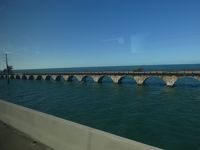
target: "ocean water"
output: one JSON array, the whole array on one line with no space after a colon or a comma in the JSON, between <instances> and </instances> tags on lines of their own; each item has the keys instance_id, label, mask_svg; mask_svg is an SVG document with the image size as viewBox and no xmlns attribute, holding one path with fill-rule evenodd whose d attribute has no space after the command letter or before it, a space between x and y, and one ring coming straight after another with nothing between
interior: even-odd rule
<instances>
[{"instance_id":1,"label":"ocean water","mask_svg":"<svg viewBox=\"0 0 200 150\"><path fill-rule=\"evenodd\" d=\"M190 149L194 150L198 150L200 146L200 83L198 80L187 78L182 79L176 82L176 86L173 88L165 87L163 81L157 78L149 78L144 86L137 86L134 80L127 77L122 82L122 84L113 84L109 78L105 78L102 84L94 83L89 77L86 83L73 80L72 82L62 81L47 81L25 80L12 80L8 86L6 80L0 79L0 98L26 107L50 114L79 123L102 130L131 139L165 149L176 150L186 150ZM185 70L200 70L200 65L187 65L185 66L173 66L169 67L163 66L146 67L145 70L155 70L155 68L162 68L159 70ZM128 68L118 67L120 68L109 68L109 70L124 70ZM56 70L64 71L61 69L53 69L54 72ZM86 69L91 71L93 68ZM98 67L94 69L98 71ZM80 70L84 70L82 67Z\"/></svg>"},{"instance_id":2,"label":"ocean water","mask_svg":"<svg viewBox=\"0 0 200 150\"><path fill-rule=\"evenodd\" d=\"M200 64L184 64L180 65L152 65L130 66L116 66L98 67L90 67L72 68L60 68L42 69L34 69L20 70L16 70L16 72L50 72L60 72L73 71L71 72L82 71L86 72L89 71L132 71L138 68L142 68L146 71L175 71L192 70L200 70Z\"/></svg>"}]
</instances>

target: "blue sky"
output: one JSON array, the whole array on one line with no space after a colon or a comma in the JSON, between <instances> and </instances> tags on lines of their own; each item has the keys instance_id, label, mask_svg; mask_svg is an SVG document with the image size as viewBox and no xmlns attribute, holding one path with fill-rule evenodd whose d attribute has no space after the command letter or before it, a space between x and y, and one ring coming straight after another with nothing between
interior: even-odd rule
<instances>
[{"instance_id":1,"label":"blue sky","mask_svg":"<svg viewBox=\"0 0 200 150\"><path fill-rule=\"evenodd\" d=\"M5 51L9 52L9 62L17 69L73 67L100 66L137 65L168 64L175 64L200 63L200 1L196 0L0 0L0 68L3 68L4 62L3 54Z\"/></svg>"}]
</instances>

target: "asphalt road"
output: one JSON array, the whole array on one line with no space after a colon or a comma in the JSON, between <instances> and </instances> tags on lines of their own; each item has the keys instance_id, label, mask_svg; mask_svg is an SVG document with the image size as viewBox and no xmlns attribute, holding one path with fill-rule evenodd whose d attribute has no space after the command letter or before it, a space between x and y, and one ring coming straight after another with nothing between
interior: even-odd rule
<instances>
[{"instance_id":1,"label":"asphalt road","mask_svg":"<svg viewBox=\"0 0 200 150\"><path fill-rule=\"evenodd\" d=\"M36 141L35 141L26 135L15 129L5 124L1 121L0 122L0 150L52 150L52 149Z\"/></svg>"}]
</instances>

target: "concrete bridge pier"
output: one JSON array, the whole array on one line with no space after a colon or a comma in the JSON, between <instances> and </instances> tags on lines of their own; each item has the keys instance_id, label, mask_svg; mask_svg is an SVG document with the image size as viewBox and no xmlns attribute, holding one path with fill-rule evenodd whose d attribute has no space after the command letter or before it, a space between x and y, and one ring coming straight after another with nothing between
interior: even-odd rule
<instances>
[{"instance_id":1,"label":"concrete bridge pier","mask_svg":"<svg viewBox=\"0 0 200 150\"><path fill-rule=\"evenodd\" d=\"M65 81L68 81L69 79L69 75L64 75L62 76Z\"/></svg>"},{"instance_id":2,"label":"concrete bridge pier","mask_svg":"<svg viewBox=\"0 0 200 150\"><path fill-rule=\"evenodd\" d=\"M75 76L79 82L84 81L82 80L84 77L84 75L75 75Z\"/></svg>"},{"instance_id":3,"label":"concrete bridge pier","mask_svg":"<svg viewBox=\"0 0 200 150\"><path fill-rule=\"evenodd\" d=\"M15 79L14 75L9 75L9 79Z\"/></svg>"},{"instance_id":4,"label":"concrete bridge pier","mask_svg":"<svg viewBox=\"0 0 200 150\"><path fill-rule=\"evenodd\" d=\"M40 76L36 75L33 75L33 80L38 80L38 77Z\"/></svg>"},{"instance_id":5,"label":"concrete bridge pier","mask_svg":"<svg viewBox=\"0 0 200 150\"><path fill-rule=\"evenodd\" d=\"M35 80L35 79L34 75L29 75L25 77L27 78L25 79L31 80Z\"/></svg>"},{"instance_id":6,"label":"concrete bridge pier","mask_svg":"<svg viewBox=\"0 0 200 150\"><path fill-rule=\"evenodd\" d=\"M36 80L37 79L37 75L26 75L26 79L31 80Z\"/></svg>"},{"instance_id":7,"label":"concrete bridge pier","mask_svg":"<svg viewBox=\"0 0 200 150\"><path fill-rule=\"evenodd\" d=\"M163 80L166 84L166 86L171 87L173 87L175 83L178 79L178 77L176 76L163 76L162 78Z\"/></svg>"},{"instance_id":8,"label":"concrete bridge pier","mask_svg":"<svg viewBox=\"0 0 200 150\"><path fill-rule=\"evenodd\" d=\"M20 78L24 80L29 78L30 77L26 75L22 75L22 78Z\"/></svg>"},{"instance_id":9,"label":"concrete bridge pier","mask_svg":"<svg viewBox=\"0 0 200 150\"><path fill-rule=\"evenodd\" d=\"M6 78L6 75L1 75L1 78L4 79Z\"/></svg>"},{"instance_id":10,"label":"concrete bridge pier","mask_svg":"<svg viewBox=\"0 0 200 150\"><path fill-rule=\"evenodd\" d=\"M23 75L19 75L19 79L22 79L23 77Z\"/></svg>"},{"instance_id":11,"label":"concrete bridge pier","mask_svg":"<svg viewBox=\"0 0 200 150\"><path fill-rule=\"evenodd\" d=\"M90 77L94 80L92 81L99 83L100 81L101 76L97 75L93 76Z\"/></svg>"},{"instance_id":12,"label":"concrete bridge pier","mask_svg":"<svg viewBox=\"0 0 200 150\"><path fill-rule=\"evenodd\" d=\"M200 81L200 76L195 76L194 78Z\"/></svg>"},{"instance_id":13,"label":"concrete bridge pier","mask_svg":"<svg viewBox=\"0 0 200 150\"><path fill-rule=\"evenodd\" d=\"M20 75L16 74L18 75L15 75L15 79L21 79Z\"/></svg>"},{"instance_id":14,"label":"concrete bridge pier","mask_svg":"<svg viewBox=\"0 0 200 150\"><path fill-rule=\"evenodd\" d=\"M119 83L119 82L122 77L123 76L119 76L111 75L110 78L112 79L113 83Z\"/></svg>"},{"instance_id":15,"label":"concrete bridge pier","mask_svg":"<svg viewBox=\"0 0 200 150\"><path fill-rule=\"evenodd\" d=\"M46 80L47 76L48 75L41 75L41 79L44 80Z\"/></svg>"},{"instance_id":16,"label":"concrete bridge pier","mask_svg":"<svg viewBox=\"0 0 200 150\"><path fill-rule=\"evenodd\" d=\"M17 76L15 75L11 75L10 79L11 78L12 79L16 79Z\"/></svg>"},{"instance_id":17,"label":"concrete bridge pier","mask_svg":"<svg viewBox=\"0 0 200 150\"><path fill-rule=\"evenodd\" d=\"M51 75L51 78L56 81L57 77L57 75Z\"/></svg>"},{"instance_id":18,"label":"concrete bridge pier","mask_svg":"<svg viewBox=\"0 0 200 150\"><path fill-rule=\"evenodd\" d=\"M145 80L150 76L141 75L143 76L135 76L133 77L137 84L138 85L143 85Z\"/></svg>"}]
</instances>

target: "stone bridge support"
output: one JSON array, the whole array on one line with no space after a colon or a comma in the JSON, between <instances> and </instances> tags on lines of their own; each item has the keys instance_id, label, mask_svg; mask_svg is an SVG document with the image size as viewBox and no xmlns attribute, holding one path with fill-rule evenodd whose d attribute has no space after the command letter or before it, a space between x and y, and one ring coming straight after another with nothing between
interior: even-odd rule
<instances>
[{"instance_id":1,"label":"stone bridge support","mask_svg":"<svg viewBox=\"0 0 200 150\"><path fill-rule=\"evenodd\" d=\"M25 79L24 80L28 79L26 75L22 75L21 79Z\"/></svg>"},{"instance_id":2,"label":"stone bridge support","mask_svg":"<svg viewBox=\"0 0 200 150\"><path fill-rule=\"evenodd\" d=\"M62 76L65 81L69 81L69 75L62 75Z\"/></svg>"},{"instance_id":3,"label":"stone bridge support","mask_svg":"<svg viewBox=\"0 0 200 150\"><path fill-rule=\"evenodd\" d=\"M29 79L31 75L23 75L23 79Z\"/></svg>"},{"instance_id":4,"label":"stone bridge support","mask_svg":"<svg viewBox=\"0 0 200 150\"><path fill-rule=\"evenodd\" d=\"M100 82L100 78L103 76L97 75L91 75L91 77L95 83L96 82L99 83Z\"/></svg>"},{"instance_id":5,"label":"stone bridge support","mask_svg":"<svg viewBox=\"0 0 200 150\"><path fill-rule=\"evenodd\" d=\"M48 75L41 75L41 79L44 80L46 80L47 76Z\"/></svg>"},{"instance_id":6,"label":"stone bridge support","mask_svg":"<svg viewBox=\"0 0 200 150\"><path fill-rule=\"evenodd\" d=\"M36 80L38 80L39 75L38 77L38 75L33 75L33 79Z\"/></svg>"},{"instance_id":7,"label":"stone bridge support","mask_svg":"<svg viewBox=\"0 0 200 150\"><path fill-rule=\"evenodd\" d=\"M51 78L54 80L56 80L58 76L56 75L51 75Z\"/></svg>"},{"instance_id":8,"label":"stone bridge support","mask_svg":"<svg viewBox=\"0 0 200 150\"><path fill-rule=\"evenodd\" d=\"M9 79L15 79L15 76L13 75L9 75Z\"/></svg>"},{"instance_id":9,"label":"stone bridge support","mask_svg":"<svg viewBox=\"0 0 200 150\"><path fill-rule=\"evenodd\" d=\"M33 75L31 75L24 75L28 81L32 76Z\"/></svg>"},{"instance_id":10,"label":"stone bridge support","mask_svg":"<svg viewBox=\"0 0 200 150\"><path fill-rule=\"evenodd\" d=\"M75 76L79 82L83 81L83 78L86 76L82 75L75 75Z\"/></svg>"},{"instance_id":11,"label":"stone bridge support","mask_svg":"<svg viewBox=\"0 0 200 150\"><path fill-rule=\"evenodd\" d=\"M17 74L16 76L15 74L15 79L21 79L21 76Z\"/></svg>"},{"instance_id":12,"label":"stone bridge support","mask_svg":"<svg viewBox=\"0 0 200 150\"><path fill-rule=\"evenodd\" d=\"M17 77L17 75L13 75L13 79L16 79Z\"/></svg>"},{"instance_id":13,"label":"stone bridge support","mask_svg":"<svg viewBox=\"0 0 200 150\"><path fill-rule=\"evenodd\" d=\"M143 75L139 76L135 76L133 77L137 84L138 85L143 85L145 80L150 77L148 76Z\"/></svg>"},{"instance_id":14,"label":"stone bridge support","mask_svg":"<svg viewBox=\"0 0 200 150\"><path fill-rule=\"evenodd\" d=\"M1 75L1 78L4 79L6 78L6 75Z\"/></svg>"},{"instance_id":15,"label":"stone bridge support","mask_svg":"<svg viewBox=\"0 0 200 150\"><path fill-rule=\"evenodd\" d=\"M166 84L166 86L173 87L175 83L178 79L178 77L176 76L164 76L162 78L163 80Z\"/></svg>"},{"instance_id":16,"label":"stone bridge support","mask_svg":"<svg viewBox=\"0 0 200 150\"><path fill-rule=\"evenodd\" d=\"M112 79L113 83L119 83L119 82L122 77L122 76L111 75L110 78Z\"/></svg>"},{"instance_id":17,"label":"stone bridge support","mask_svg":"<svg viewBox=\"0 0 200 150\"><path fill-rule=\"evenodd\" d=\"M19 75L19 79L22 79L23 77L23 75Z\"/></svg>"},{"instance_id":18,"label":"stone bridge support","mask_svg":"<svg viewBox=\"0 0 200 150\"><path fill-rule=\"evenodd\" d=\"M12 75L15 77L12 79L17 79L17 75Z\"/></svg>"},{"instance_id":19,"label":"stone bridge support","mask_svg":"<svg viewBox=\"0 0 200 150\"><path fill-rule=\"evenodd\" d=\"M26 79L31 80L36 80L37 79L37 75L26 75Z\"/></svg>"},{"instance_id":20,"label":"stone bridge support","mask_svg":"<svg viewBox=\"0 0 200 150\"><path fill-rule=\"evenodd\" d=\"M200 81L200 76L194 76L194 78Z\"/></svg>"}]
</instances>

